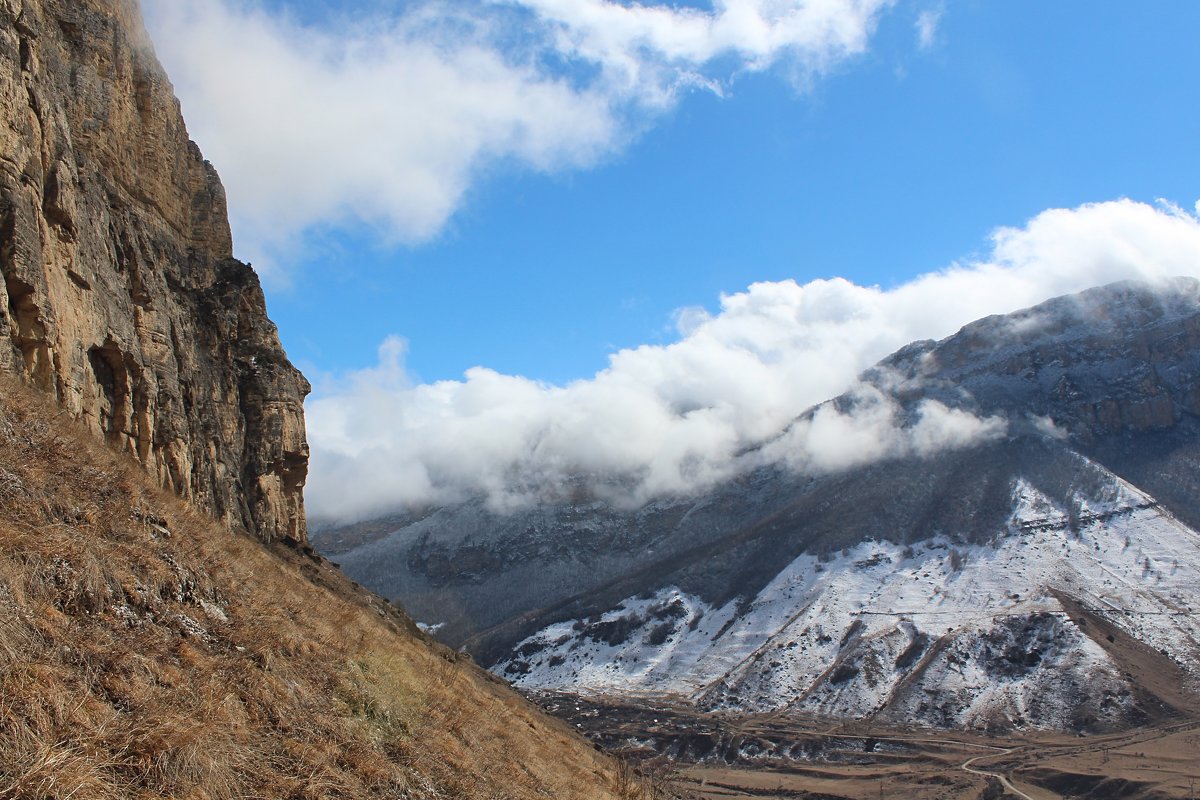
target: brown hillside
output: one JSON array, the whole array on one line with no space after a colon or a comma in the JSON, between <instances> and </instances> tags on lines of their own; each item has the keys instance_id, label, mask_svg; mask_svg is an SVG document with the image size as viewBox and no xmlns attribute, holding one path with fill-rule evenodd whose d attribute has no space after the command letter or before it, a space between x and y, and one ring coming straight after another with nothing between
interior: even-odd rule
<instances>
[{"instance_id":1,"label":"brown hillside","mask_svg":"<svg viewBox=\"0 0 1200 800\"><path fill-rule=\"evenodd\" d=\"M615 798L640 796L609 760L563 724L550 720L472 663L427 640L397 611L351 584L336 569L304 549L277 553L248 535L235 534L154 487L132 461L93 442L85 430L32 391L0 378L0 798L402 798Z\"/></svg>"}]
</instances>

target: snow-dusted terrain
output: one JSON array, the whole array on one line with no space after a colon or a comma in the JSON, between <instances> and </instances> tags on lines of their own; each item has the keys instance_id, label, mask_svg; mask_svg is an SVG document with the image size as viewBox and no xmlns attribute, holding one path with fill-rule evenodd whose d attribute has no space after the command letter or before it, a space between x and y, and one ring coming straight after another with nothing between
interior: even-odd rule
<instances>
[{"instance_id":1,"label":"snow-dusted terrain","mask_svg":"<svg viewBox=\"0 0 1200 800\"><path fill-rule=\"evenodd\" d=\"M1068 512L1021 480L1013 485L1013 513L1007 526L985 545L954 545L944 536L910 547L869 540L824 561L806 554L792 561L751 602L736 600L717 608L672 588L628 599L600 616L552 625L521 642L497 670L524 687L594 693L682 695L703 706L755 711L794 709L855 718L870 715L948 726L1090 727L1123 721L1133 712L1134 688L1105 648L1108 638L1064 606L1061 596L1074 597L1095 614L1179 664L1194 679L1200 659L1200 536L1158 507L1154 500L1114 476L1103 491L1077 499L1082 512Z\"/></svg>"},{"instance_id":2,"label":"snow-dusted terrain","mask_svg":"<svg viewBox=\"0 0 1200 800\"><path fill-rule=\"evenodd\" d=\"M857 388L798 414L786 432L738 455L745 470L702 491L625 504L606 499L622 484L616 476L581 476L572 490L527 508L500 512L478 498L315 533L314 542L357 580L402 603L443 641L525 687L623 695L671 695L710 709L781 710L948 726L1095 729L1159 719L1199 707L1200 625L1200 282L1182 279L1160 285L1122 283L1052 300L1025 311L979 320L940 342L914 342L864 373Z\"/></svg>"}]
</instances>

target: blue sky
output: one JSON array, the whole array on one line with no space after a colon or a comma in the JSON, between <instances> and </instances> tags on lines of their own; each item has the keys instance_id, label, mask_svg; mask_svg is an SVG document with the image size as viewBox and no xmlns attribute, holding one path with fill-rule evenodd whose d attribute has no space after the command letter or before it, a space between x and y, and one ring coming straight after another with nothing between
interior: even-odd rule
<instances>
[{"instance_id":1,"label":"blue sky","mask_svg":"<svg viewBox=\"0 0 1200 800\"><path fill-rule=\"evenodd\" d=\"M229 46L231 64L251 49L264 55L243 71L268 76L272 50L326 53L312 68L323 79L356 58L343 42L379 46L372 32L427 8L418 4L275 1L269 4L149 0L148 17L155 44L180 93L190 128L228 185L238 253L263 267L270 312L292 359L332 398L344 384L382 370L377 349L392 336L408 343L391 388L458 379L472 366L555 385L593 377L621 349L670 345L689 333L675 324L682 308L722 314L721 296L743 294L752 283L842 277L861 287L893 289L955 264L995 263L993 232L1004 225L1023 230L1044 211L1128 198L1152 206L1161 198L1190 211L1200 195L1200 108L1194 83L1200 72L1200 4L1180 0L1133 4L906 0L844 3L861 39L811 44L799 33L781 48L748 44L696 53L674 42L669 28L687 16L659 19L662 44L618 43L611 31L584 30L573 12L584 6L613 8L607 0L517 0L508 4L449 4L462 19L421 22L442 37L448 27L488 19L467 38L539 94L514 96L539 112L489 109L486 123L415 130L414 147L459 131L481 142L468 151L429 151L456 190L425 206L388 198L390 187L431 177L405 170L403 153L368 161L362 182L330 190L357 193L349 204L307 199L309 210L273 217L258 207L287 207L300 190L286 181L310 172L319 186L324 162L353 150L396 145L386 132L421 117L421 91L390 88L417 67L402 62L392 83L365 88L353 106L404 107L363 132L294 145L303 157L256 171L278 141L315 119L288 107L297 68L233 90L229 76L207 67L213 47ZM252 113L265 102L278 104L261 122ZM474 119L469 107L453 109L453 120ZM506 89L488 84L481 105ZM720 15L698 1L696 15Z\"/></svg>"},{"instance_id":2,"label":"blue sky","mask_svg":"<svg viewBox=\"0 0 1200 800\"><path fill-rule=\"evenodd\" d=\"M849 61L805 92L773 72L736 78L724 99L695 89L624 149L593 168L546 176L496 164L472 187L462 208L433 240L414 246L388 246L354 231L337 232L337 248L285 265L290 281L269 281L271 312L295 361L326 372L372 363L378 343L390 333L410 340L409 367L425 380L457 377L476 364L556 382L592 375L612 349L668 338L672 310L686 305L714 306L718 293L740 291L754 281L844 276L860 283L890 285L978 251L992 227L1022 223L1043 209L1122 197L1190 203L1200 196L1200 102L1194 83L1200 71L1200 5L1181 1L1148 4L960 2L942 13L931 49L920 50L913 25L921 4L901 5L883 15L869 53Z\"/></svg>"}]
</instances>

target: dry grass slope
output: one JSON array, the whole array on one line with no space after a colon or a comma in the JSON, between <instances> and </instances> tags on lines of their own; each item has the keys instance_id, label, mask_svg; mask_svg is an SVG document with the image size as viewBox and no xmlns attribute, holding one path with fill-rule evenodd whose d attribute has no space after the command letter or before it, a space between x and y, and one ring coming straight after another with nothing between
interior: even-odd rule
<instances>
[{"instance_id":1,"label":"dry grass slope","mask_svg":"<svg viewBox=\"0 0 1200 800\"><path fill-rule=\"evenodd\" d=\"M93 442L38 395L0 378L0 798L588 798L636 798L649 792L565 725L549 719L466 660L426 640L402 615L354 586L312 553L275 552L186 508L179 500L148 487L140 473L120 456Z\"/></svg>"}]
</instances>

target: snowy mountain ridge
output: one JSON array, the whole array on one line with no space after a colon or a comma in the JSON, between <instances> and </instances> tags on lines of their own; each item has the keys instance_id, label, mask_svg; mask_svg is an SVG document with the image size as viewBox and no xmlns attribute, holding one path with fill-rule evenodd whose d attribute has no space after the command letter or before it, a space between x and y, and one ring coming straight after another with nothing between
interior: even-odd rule
<instances>
[{"instance_id":1,"label":"snowy mountain ridge","mask_svg":"<svg viewBox=\"0 0 1200 800\"><path fill-rule=\"evenodd\" d=\"M594 694L673 694L707 707L760 712L794 709L840 717L872 716L944 726L1089 728L1127 722L1148 712L1107 639L1060 598L1067 595L1129 637L1144 642L1194 680L1200 677L1200 568L1200 536L1159 508L1152 499L1114 476L1105 496L1080 498L1084 514L1075 516L1024 481L1014 486L1012 517L991 543L962 546L940 536L915 546L868 540L827 560L806 554L792 561L751 603L733 601L717 608L672 587L629 599L590 619L554 624L521 642L497 669L522 687Z\"/></svg>"}]
</instances>

